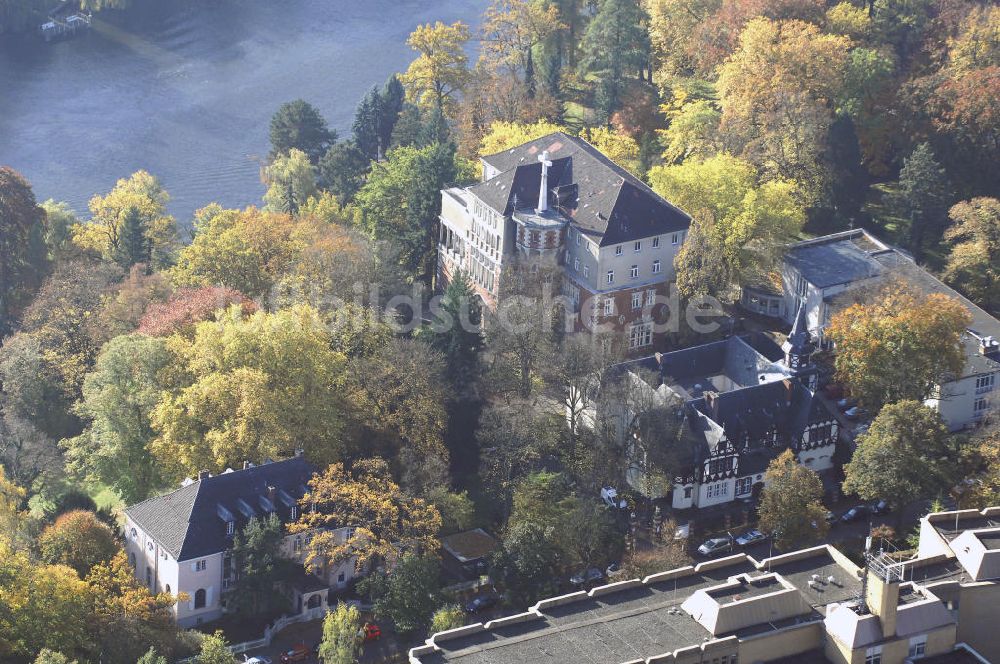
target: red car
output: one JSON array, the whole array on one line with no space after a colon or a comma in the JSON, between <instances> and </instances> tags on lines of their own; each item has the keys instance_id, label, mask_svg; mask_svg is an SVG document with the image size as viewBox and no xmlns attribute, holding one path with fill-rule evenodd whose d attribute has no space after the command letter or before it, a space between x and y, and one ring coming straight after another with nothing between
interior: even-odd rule
<instances>
[{"instance_id":1,"label":"red car","mask_svg":"<svg viewBox=\"0 0 1000 664\"><path fill-rule=\"evenodd\" d=\"M382 634L379 625L372 623L365 623L359 632L359 638L366 642L374 641L380 638Z\"/></svg>"},{"instance_id":2,"label":"red car","mask_svg":"<svg viewBox=\"0 0 1000 664\"><path fill-rule=\"evenodd\" d=\"M304 643L297 643L289 650L281 654L279 659L281 664L289 664L293 662L300 662L309 658L311 654L311 649Z\"/></svg>"}]
</instances>

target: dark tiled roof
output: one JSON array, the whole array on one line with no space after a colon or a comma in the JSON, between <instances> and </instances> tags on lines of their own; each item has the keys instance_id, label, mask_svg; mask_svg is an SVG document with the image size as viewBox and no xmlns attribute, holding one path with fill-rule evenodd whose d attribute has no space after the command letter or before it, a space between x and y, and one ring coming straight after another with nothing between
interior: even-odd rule
<instances>
[{"instance_id":1,"label":"dark tiled roof","mask_svg":"<svg viewBox=\"0 0 1000 664\"><path fill-rule=\"evenodd\" d=\"M833 416L813 393L796 379L787 379L722 393L709 398L703 397L690 402L692 407L722 427L728 440L739 450L748 450L761 446L763 437L773 428L778 432L780 446L785 446L797 439L810 424L832 420Z\"/></svg>"},{"instance_id":2,"label":"dark tiled roof","mask_svg":"<svg viewBox=\"0 0 1000 664\"><path fill-rule=\"evenodd\" d=\"M249 520L248 512L257 517L266 514L260 498L267 498L270 486L275 488L274 509L283 521L289 520L291 506L287 503L301 498L314 469L303 457L259 465L251 468L233 471L195 481L174 491L131 506L126 509L127 516L148 535L154 539L179 561L210 555L225 550L232 542L226 534L226 525L220 514L220 507L233 517L236 529L242 528Z\"/></svg>"},{"instance_id":3,"label":"dark tiled roof","mask_svg":"<svg viewBox=\"0 0 1000 664\"><path fill-rule=\"evenodd\" d=\"M550 191L556 191L555 204L585 233L596 237L602 247L653 235L685 230L690 226L690 216L659 196L640 180L602 154L585 140L557 132L503 152L484 157L483 161L500 172L495 177L469 188L472 192L493 208L509 216L515 207L522 208L536 207L542 169L536 157L547 150L552 166L549 170Z\"/></svg>"}]
</instances>

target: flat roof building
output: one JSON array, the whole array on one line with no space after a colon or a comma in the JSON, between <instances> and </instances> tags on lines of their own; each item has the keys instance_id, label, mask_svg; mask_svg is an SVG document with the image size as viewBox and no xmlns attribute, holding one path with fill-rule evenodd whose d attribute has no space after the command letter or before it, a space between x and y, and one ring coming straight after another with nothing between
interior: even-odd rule
<instances>
[{"instance_id":1,"label":"flat roof building","mask_svg":"<svg viewBox=\"0 0 1000 664\"><path fill-rule=\"evenodd\" d=\"M1000 528L992 522L1000 515L1000 507L981 512L967 511L932 514L922 520L920 544L916 557L901 560L881 552L869 552L863 569L827 544L758 561L742 554L543 600L525 612L436 634L409 653L410 664L729 664L763 662L832 662L836 664L898 664L923 658L930 662L1000 662L1000 585L1000 568L994 568L992 556L1000 553Z\"/></svg>"}]
</instances>

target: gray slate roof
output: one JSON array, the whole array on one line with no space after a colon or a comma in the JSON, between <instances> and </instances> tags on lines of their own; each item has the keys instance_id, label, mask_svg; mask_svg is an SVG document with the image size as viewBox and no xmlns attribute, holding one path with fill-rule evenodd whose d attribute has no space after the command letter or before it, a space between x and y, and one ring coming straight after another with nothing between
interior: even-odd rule
<instances>
[{"instance_id":1,"label":"gray slate roof","mask_svg":"<svg viewBox=\"0 0 1000 664\"><path fill-rule=\"evenodd\" d=\"M484 162L498 170L499 174L489 180L472 186L468 189L494 209L509 215L517 208L533 208L537 204L542 165L536 159L543 151L547 151L553 164L549 171L550 201L566 214L581 231L597 239L601 247L655 235L686 230L690 224L690 216L661 197L640 180L604 155L585 140L560 132L556 132L514 148L482 158Z\"/></svg>"},{"instance_id":2,"label":"gray slate roof","mask_svg":"<svg viewBox=\"0 0 1000 664\"><path fill-rule=\"evenodd\" d=\"M268 496L268 487L274 487L279 497L274 501L275 511L284 522L290 518L290 506L280 498L281 491L290 499L297 501L303 494L315 469L301 456L286 460L263 464L251 468L233 471L195 481L171 492L128 507L125 513L134 523L163 547L178 561L202 557L226 550L231 544L232 538L226 536L226 525L219 513L220 505L233 516L237 532L250 520L241 508L240 500L244 510L248 508L258 517L266 514L260 499Z\"/></svg>"}]
</instances>

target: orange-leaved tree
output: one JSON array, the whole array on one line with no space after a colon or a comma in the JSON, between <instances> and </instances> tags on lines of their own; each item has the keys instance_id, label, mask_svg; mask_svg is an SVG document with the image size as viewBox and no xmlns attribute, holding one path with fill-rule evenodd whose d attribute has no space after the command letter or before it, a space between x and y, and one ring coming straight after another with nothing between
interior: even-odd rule
<instances>
[{"instance_id":1,"label":"orange-leaved tree","mask_svg":"<svg viewBox=\"0 0 1000 664\"><path fill-rule=\"evenodd\" d=\"M371 562L398 560L404 552L434 553L439 545L437 535L441 526L441 515L433 505L421 499L408 496L392 478L388 463L379 457L356 461L349 469L342 463L331 464L323 473L315 475L309 482L310 489L300 501L301 518L290 527L291 532L309 532L305 563L308 568L319 569L354 558L358 570Z\"/></svg>"}]
</instances>

